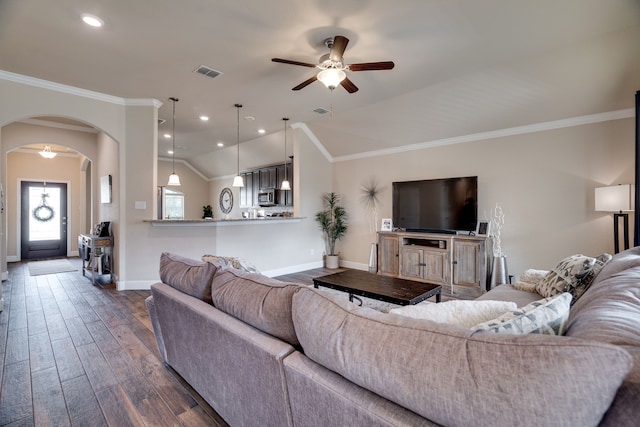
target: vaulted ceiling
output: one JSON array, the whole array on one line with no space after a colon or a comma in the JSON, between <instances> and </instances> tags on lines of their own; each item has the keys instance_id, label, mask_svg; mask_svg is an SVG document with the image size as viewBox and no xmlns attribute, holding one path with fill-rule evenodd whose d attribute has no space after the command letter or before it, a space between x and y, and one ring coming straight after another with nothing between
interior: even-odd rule
<instances>
[{"instance_id":1,"label":"vaulted ceiling","mask_svg":"<svg viewBox=\"0 0 640 427\"><path fill-rule=\"evenodd\" d=\"M258 128L266 130L266 141L282 138L283 116L291 117L290 123L305 123L335 159L497 130L632 108L634 91L640 88L640 4L638 0L459 0L321 0L189 0L109 1L87 0L1 0L0 5L0 70L126 98L154 98L164 102L158 116L167 121L159 126L159 152L164 156L172 141L162 136L171 130L171 97L176 97L176 157L188 160L209 177L234 173L223 169L236 141L236 103L241 103L241 142L259 139ZM347 63L392 60L396 67L389 71L347 72L360 91L350 94L340 87L331 92L318 81L297 92L290 89L312 76L318 70L271 62L274 56L313 64L328 50L322 41L338 34L350 39L344 56ZM90 28L80 20L82 13L94 14L104 21L103 28ZM193 72L203 64L223 74L212 79ZM313 112L320 107L331 112L324 114ZM208 115L208 122L200 121L199 115Z\"/></svg>"}]
</instances>

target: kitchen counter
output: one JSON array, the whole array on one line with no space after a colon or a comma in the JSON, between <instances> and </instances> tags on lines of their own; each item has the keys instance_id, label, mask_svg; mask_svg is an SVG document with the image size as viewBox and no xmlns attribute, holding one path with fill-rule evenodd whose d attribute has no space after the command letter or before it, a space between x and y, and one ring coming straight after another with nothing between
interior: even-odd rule
<instances>
[{"instance_id":1,"label":"kitchen counter","mask_svg":"<svg viewBox=\"0 0 640 427\"><path fill-rule=\"evenodd\" d=\"M285 217L279 216L277 217L238 218L204 220L206 219L195 219L175 220L171 219L159 220L143 220L143 222L149 223L153 226L221 226L238 225L261 224L287 223L298 222L306 217Z\"/></svg>"}]
</instances>

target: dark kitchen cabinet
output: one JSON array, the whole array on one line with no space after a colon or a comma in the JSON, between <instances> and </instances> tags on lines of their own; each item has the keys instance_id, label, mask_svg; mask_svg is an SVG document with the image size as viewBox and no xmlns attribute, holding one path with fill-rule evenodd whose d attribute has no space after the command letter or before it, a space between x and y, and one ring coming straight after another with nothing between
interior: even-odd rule
<instances>
[{"instance_id":1,"label":"dark kitchen cabinet","mask_svg":"<svg viewBox=\"0 0 640 427\"><path fill-rule=\"evenodd\" d=\"M277 167L268 167L260 169L260 188L265 189L274 189L279 187L277 180Z\"/></svg>"}]
</instances>

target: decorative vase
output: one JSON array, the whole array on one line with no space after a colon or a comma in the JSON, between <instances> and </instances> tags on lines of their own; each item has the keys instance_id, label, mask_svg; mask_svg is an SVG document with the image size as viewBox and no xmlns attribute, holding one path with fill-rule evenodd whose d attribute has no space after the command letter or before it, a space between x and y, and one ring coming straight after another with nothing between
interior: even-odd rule
<instances>
[{"instance_id":1,"label":"decorative vase","mask_svg":"<svg viewBox=\"0 0 640 427\"><path fill-rule=\"evenodd\" d=\"M325 267L329 269L338 269L339 267L339 256L337 255L326 255L325 258Z\"/></svg>"},{"instance_id":2,"label":"decorative vase","mask_svg":"<svg viewBox=\"0 0 640 427\"><path fill-rule=\"evenodd\" d=\"M376 242L371 244L368 271L371 273L377 273L377 246Z\"/></svg>"},{"instance_id":3,"label":"decorative vase","mask_svg":"<svg viewBox=\"0 0 640 427\"><path fill-rule=\"evenodd\" d=\"M505 255L494 257L493 266L490 285L491 289L499 285L503 284L507 284L509 279L506 256Z\"/></svg>"}]
</instances>

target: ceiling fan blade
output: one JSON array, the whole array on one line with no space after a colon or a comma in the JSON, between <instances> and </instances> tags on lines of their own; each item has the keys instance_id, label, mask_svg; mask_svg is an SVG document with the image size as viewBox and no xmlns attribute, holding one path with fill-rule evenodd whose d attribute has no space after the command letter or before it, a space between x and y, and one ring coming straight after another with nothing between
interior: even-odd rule
<instances>
[{"instance_id":1,"label":"ceiling fan blade","mask_svg":"<svg viewBox=\"0 0 640 427\"><path fill-rule=\"evenodd\" d=\"M334 39L333 44L331 48L329 59L335 62L342 62L344 52L346 49L349 39L343 36L335 36Z\"/></svg>"},{"instance_id":2,"label":"ceiling fan blade","mask_svg":"<svg viewBox=\"0 0 640 427\"><path fill-rule=\"evenodd\" d=\"M274 62L288 64L302 66L314 68L317 65L313 64L305 63L296 61L278 58L272 58L273 63Z\"/></svg>"},{"instance_id":3,"label":"ceiling fan blade","mask_svg":"<svg viewBox=\"0 0 640 427\"><path fill-rule=\"evenodd\" d=\"M296 91L301 89L316 81L317 80L317 76L314 75L314 76L301 83L293 88L292 89L292 90Z\"/></svg>"},{"instance_id":4,"label":"ceiling fan blade","mask_svg":"<svg viewBox=\"0 0 640 427\"><path fill-rule=\"evenodd\" d=\"M389 70L394 68L395 64L391 61L385 61L381 62L375 62L365 63L351 64L348 66L350 71L356 71L379 70Z\"/></svg>"},{"instance_id":5,"label":"ceiling fan blade","mask_svg":"<svg viewBox=\"0 0 640 427\"><path fill-rule=\"evenodd\" d=\"M360 89L347 77L345 77L345 79L341 81L341 85L348 91L346 92L352 93L356 92Z\"/></svg>"}]
</instances>

